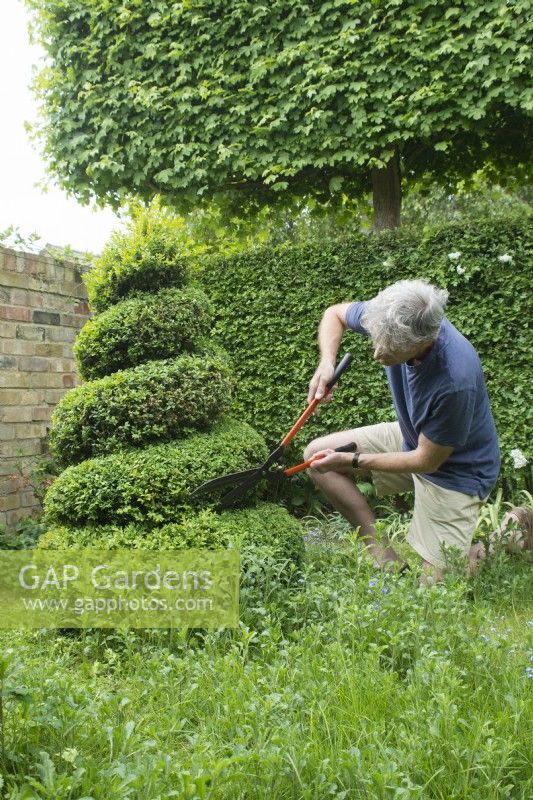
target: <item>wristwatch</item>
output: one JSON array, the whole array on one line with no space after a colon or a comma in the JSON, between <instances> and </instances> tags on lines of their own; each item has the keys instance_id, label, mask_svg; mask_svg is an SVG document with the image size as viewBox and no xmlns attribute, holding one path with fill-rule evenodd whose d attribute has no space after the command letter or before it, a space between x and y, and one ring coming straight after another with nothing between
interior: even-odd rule
<instances>
[{"instance_id":1,"label":"wristwatch","mask_svg":"<svg viewBox=\"0 0 533 800\"><path fill-rule=\"evenodd\" d=\"M334 450L337 452L353 452L354 454L352 461L352 468L357 469L359 465L358 462L360 454L358 451L356 442L351 442L347 444L339 447Z\"/></svg>"}]
</instances>

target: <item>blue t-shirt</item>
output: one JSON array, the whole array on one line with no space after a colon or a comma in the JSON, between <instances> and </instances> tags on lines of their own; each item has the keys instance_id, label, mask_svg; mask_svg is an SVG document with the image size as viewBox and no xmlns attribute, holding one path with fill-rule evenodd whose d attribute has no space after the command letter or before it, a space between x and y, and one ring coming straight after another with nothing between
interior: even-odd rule
<instances>
[{"instance_id":1,"label":"blue t-shirt","mask_svg":"<svg viewBox=\"0 0 533 800\"><path fill-rule=\"evenodd\" d=\"M418 366L411 366L405 363L385 368L403 439L403 451L411 451L417 448L419 433L423 434L434 443L455 448L453 452L437 471L422 476L440 486L484 499L495 484L500 469L500 454L497 435L479 358L471 343L444 317L435 345ZM347 308L346 321L349 329L368 336L360 321L365 302L354 302Z\"/></svg>"}]
</instances>

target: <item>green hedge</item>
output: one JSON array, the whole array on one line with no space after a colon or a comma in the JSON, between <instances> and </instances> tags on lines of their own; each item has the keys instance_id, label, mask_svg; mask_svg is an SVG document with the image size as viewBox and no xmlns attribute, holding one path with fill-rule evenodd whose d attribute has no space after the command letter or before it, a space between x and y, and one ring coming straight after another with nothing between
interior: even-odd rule
<instances>
[{"instance_id":1,"label":"green hedge","mask_svg":"<svg viewBox=\"0 0 533 800\"><path fill-rule=\"evenodd\" d=\"M101 312L120 301L133 292L154 291L167 287L179 288L187 282L189 273L186 258L181 255L183 244L181 233L174 229L170 221L159 215L151 215L147 213L138 217L128 232L114 232L94 267L84 275L90 306L95 312Z\"/></svg>"},{"instance_id":2,"label":"green hedge","mask_svg":"<svg viewBox=\"0 0 533 800\"><path fill-rule=\"evenodd\" d=\"M106 455L129 446L141 447L150 444L181 438L196 430L208 430L221 415L227 411L230 403L231 381L228 361L219 357L185 355L171 360L155 361L96 380L72 389L61 400L53 413L49 444L59 466L67 466L91 457Z\"/></svg>"},{"instance_id":3,"label":"green hedge","mask_svg":"<svg viewBox=\"0 0 533 800\"><path fill-rule=\"evenodd\" d=\"M78 528L59 526L51 527L40 539L37 546L44 549L60 549L74 547L90 547L104 549L127 548L153 550L174 550L190 548L202 548L211 549L237 547L241 553L241 562L254 547L272 547L276 557L300 568L304 555L303 530L299 523L282 507L267 503L260 503L257 507L227 511L217 514L210 510L192 513L179 521L148 530L144 526L131 524L124 527L114 525Z\"/></svg>"},{"instance_id":4,"label":"green hedge","mask_svg":"<svg viewBox=\"0 0 533 800\"><path fill-rule=\"evenodd\" d=\"M144 292L118 303L94 318L87 321L78 336L73 348L79 373L85 381L102 377L118 370L136 366L147 361L172 357L183 351L192 352L201 349L204 337L208 334L212 323L213 311L205 293L193 286L182 289L163 289L155 293Z\"/></svg>"},{"instance_id":5,"label":"green hedge","mask_svg":"<svg viewBox=\"0 0 533 800\"><path fill-rule=\"evenodd\" d=\"M422 277L450 290L448 317L469 338L480 354L502 446L504 469L511 473L510 448L518 448L531 455L530 442L531 420L529 388L533 343L529 334L532 242L530 220L521 218L501 218L483 222L453 223L423 235L402 228L373 236L353 236L300 247L262 248L233 256L206 259L200 269L201 280L217 309L213 334L234 358L237 387L233 412L254 425L271 442L279 440L306 406L308 384L318 362L317 329L323 312L329 304L369 298L385 286L401 279ZM339 355L350 349L355 361L340 383L333 402L322 407L297 436L296 444L300 452L311 438L332 431L393 419L394 413L383 369L373 361L369 340L348 331L343 340ZM449 259L450 253L460 251L460 261ZM511 255L512 262L499 261L502 255ZM457 273L459 263L465 274Z\"/></svg>"},{"instance_id":6,"label":"green hedge","mask_svg":"<svg viewBox=\"0 0 533 800\"><path fill-rule=\"evenodd\" d=\"M206 480L228 473L249 469L261 463L268 456L265 443L258 433L245 423L226 418L207 433L196 433L177 443L154 445L138 450L130 450L95 459L90 459L66 469L58 476L46 494L44 505L46 521L76 527L104 524L126 525L130 523L141 524L147 528L178 520L190 506L209 508L224 492L190 498L191 491Z\"/></svg>"}]
</instances>

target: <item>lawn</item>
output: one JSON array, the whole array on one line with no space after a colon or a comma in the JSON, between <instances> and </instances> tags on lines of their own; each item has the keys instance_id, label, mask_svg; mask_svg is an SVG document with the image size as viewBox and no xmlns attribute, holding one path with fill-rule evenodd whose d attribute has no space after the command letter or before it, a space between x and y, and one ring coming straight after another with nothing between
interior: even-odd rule
<instances>
[{"instance_id":1,"label":"lawn","mask_svg":"<svg viewBox=\"0 0 533 800\"><path fill-rule=\"evenodd\" d=\"M287 590L274 569L266 576L267 596L260 607L241 597L241 622L239 630L187 635L176 631L2 631L1 640L4 678L3 797L12 800L36 798L94 800L177 798L269 798L298 800L321 798L524 799L533 794L533 619L531 564L526 558L497 551L470 582L453 569L444 583L422 589L415 571L401 577L376 574L356 537L338 517L307 519L307 562L297 585ZM399 541L404 522L398 514L383 522Z\"/></svg>"}]
</instances>

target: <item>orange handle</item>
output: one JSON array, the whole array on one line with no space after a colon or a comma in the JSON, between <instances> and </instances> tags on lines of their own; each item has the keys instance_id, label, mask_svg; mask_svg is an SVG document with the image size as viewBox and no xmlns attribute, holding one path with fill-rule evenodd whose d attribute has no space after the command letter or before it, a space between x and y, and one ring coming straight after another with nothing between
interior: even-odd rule
<instances>
[{"instance_id":1,"label":"orange handle","mask_svg":"<svg viewBox=\"0 0 533 800\"><path fill-rule=\"evenodd\" d=\"M281 447L285 447L293 438L307 420L314 412L320 400L315 399L309 405L296 422L289 432L281 442ZM349 367L353 359L352 353L346 353L337 366L332 378L326 387L329 392L336 384L345 370Z\"/></svg>"},{"instance_id":2,"label":"orange handle","mask_svg":"<svg viewBox=\"0 0 533 800\"><path fill-rule=\"evenodd\" d=\"M309 405L296 422L281 442L281 446L285 447L294 437L307 420L314 412L320 400L314 399Z\"/></svg>"},{"instance_id":3,"label":"orange handle","mask_svg":"<svg viewBox=\"0 0 533 800\"><path fill-rule=\"evenodd\" d=\"M308 468L314 461L319 460L325 457L325 454L314 456L314 457L304 462L293 467L287 469L283 471L285 476L287 477L304 470Z\"/></svg>"}]
</instances>

